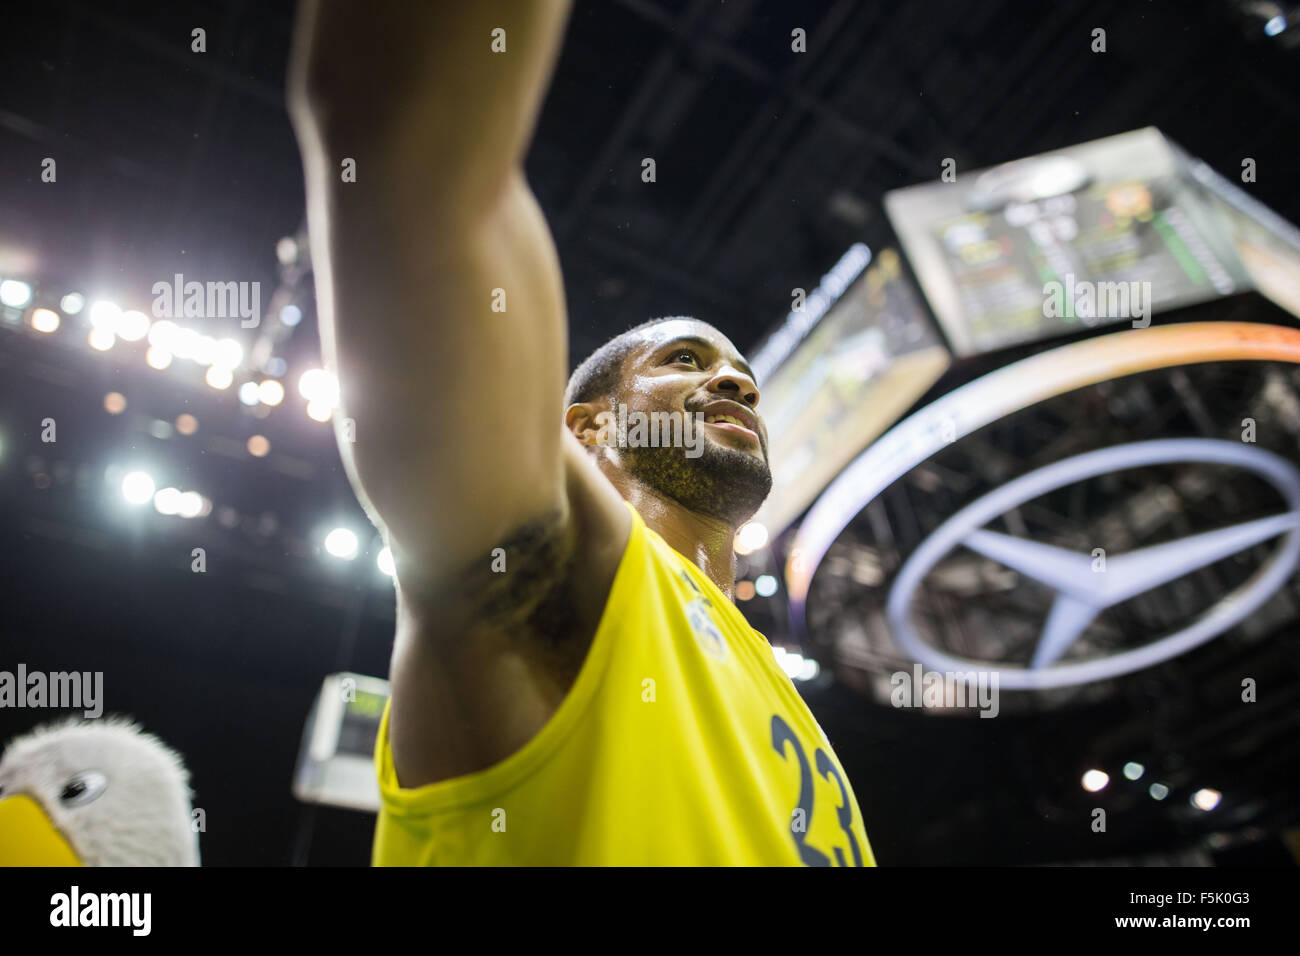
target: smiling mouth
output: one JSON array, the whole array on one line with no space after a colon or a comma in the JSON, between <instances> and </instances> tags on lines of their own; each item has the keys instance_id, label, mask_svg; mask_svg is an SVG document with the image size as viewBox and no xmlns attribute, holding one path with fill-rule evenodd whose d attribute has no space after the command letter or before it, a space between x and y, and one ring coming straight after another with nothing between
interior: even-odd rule
<instances>
[{"instance_id":1,"label":"smiling mouth","mask_svg":"<svg viewBox=\"0 0 1300 956\"><path fill-rule=\"evenodd\" d=\"M709 414L704 417L705 424L713 426L723 431L736 433L750 438L757 442L759 437L756 432L748 427L737 417L725 414Z\"/></svg>"}]
</instances>

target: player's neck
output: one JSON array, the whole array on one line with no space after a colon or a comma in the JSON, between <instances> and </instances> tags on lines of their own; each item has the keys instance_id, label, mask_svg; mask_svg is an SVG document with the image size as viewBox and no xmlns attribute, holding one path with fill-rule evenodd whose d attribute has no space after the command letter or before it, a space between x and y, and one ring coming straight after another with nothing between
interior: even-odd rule
<instances>
[{"instance_id":1,"label":"player's neck","mask_svg":"<svg viewBox=\"0 0 1300 956\"><path fill-rule=\"evenodd\" d=\"M647 526L661 536L669 546L692 562L711 579L728 598L734 600L734 529L723 521L691 511L678 502L652 489L631 480L619 484L619 492L638 512Z\"/></svg>"}]
</instances>

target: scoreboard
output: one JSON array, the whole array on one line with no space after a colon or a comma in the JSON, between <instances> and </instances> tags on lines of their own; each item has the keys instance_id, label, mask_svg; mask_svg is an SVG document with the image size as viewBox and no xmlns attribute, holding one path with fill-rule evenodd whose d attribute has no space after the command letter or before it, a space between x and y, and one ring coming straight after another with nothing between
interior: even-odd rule
<instances>
[{"instance_id":1,"label":"scoreboard","mask_svg":"<svg viewBox=\"0 0 1300 956\"><path fill-rule=\"evenodd\" d=\"M956 171L952 179L893 191L885 196L885 209L953 352L962 357L1109 324L1149 325L1151 315L1256 288L1255 282L1240 257L1222 198L1213 196L1194 174L1193 160L1155 129L1149 127L983 170ZM1123 289L1127 309L1098 308L1102 290Z\"/></svg>"}]
</instances>

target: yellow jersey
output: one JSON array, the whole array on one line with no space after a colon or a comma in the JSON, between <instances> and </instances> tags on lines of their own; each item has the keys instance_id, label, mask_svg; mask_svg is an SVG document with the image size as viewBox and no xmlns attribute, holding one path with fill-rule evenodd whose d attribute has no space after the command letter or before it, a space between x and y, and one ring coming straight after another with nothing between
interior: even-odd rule
<instances>
[{"instance_id":1,"label":"yellow jersey","mask_svg":"<svg viewBox=\"0 0 1300 956\"><path fill-rule=\"evenodd\" d=\"M487 769L416 788L399 787L388 742L389 705L384 710L374 753L381 797L372 857L373 865L560 866L876 865L852 787L821 728L776 660L771 646L705 574L673 549L630 506L633 528L592 643L574 685L542 730L518 751Z\"/></svg>"}]
</instances>

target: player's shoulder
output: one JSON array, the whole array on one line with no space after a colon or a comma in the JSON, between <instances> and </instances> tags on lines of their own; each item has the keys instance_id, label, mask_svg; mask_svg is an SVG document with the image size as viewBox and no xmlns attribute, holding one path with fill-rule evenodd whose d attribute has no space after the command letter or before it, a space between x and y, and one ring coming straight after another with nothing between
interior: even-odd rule
<instances>
[{"instance_id":1,"label":"player's shoulder","mask_svg":"<svg viewBox=\"0 0 1300 956\"><path fill-rule=\"evenodd\" d=\"M574 440L567 439L565 468L569 502L561 515L541 515L522 526L441 591L440 597L399 595L397 632L392 663L393 697L389 739L397 774L404 786L417 786L489 767L520 748L542 730L577 680L603 616L635 521L630 510L591 462ZM449 726L473 727L469 736L451 734Z\"/></svg>"}]
</instances>

